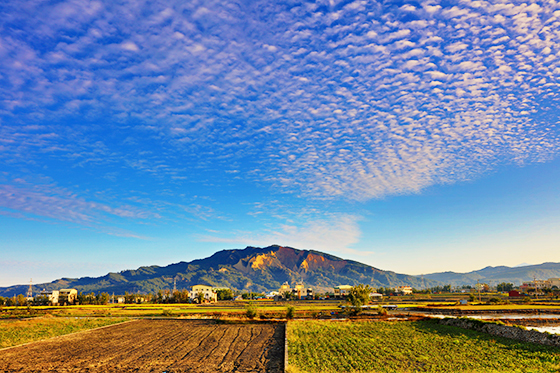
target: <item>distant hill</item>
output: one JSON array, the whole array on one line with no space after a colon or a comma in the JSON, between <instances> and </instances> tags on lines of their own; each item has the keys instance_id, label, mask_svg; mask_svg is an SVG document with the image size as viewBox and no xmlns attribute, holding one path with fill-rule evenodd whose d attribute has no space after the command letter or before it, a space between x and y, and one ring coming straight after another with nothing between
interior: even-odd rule
<instances>
[{"instance_id":1,"label":"distant hill","mask_svg":"<svg viewBox=\"0 0 560 373\"><path fill-rule=\"evenodd\" d=\"M53 290L64 288L75 288L82 292L103 292L121 294L126 292L143 293L154 293L159 290L172 289L175 279L177 289L187 289L196 284L206 284L239 290L264 291L276 290L286 281L293 285L297 280L319 291L332 290L333 286L344 284L352 285L361 284L368 284L374 287L393 287L401 285L408 285L418 288L442 285L436 281L382 270L351 260L346 260L314 250L302 250L275 245L264 248L250 247L240 250L222 250L207 258L173 264L164 267L150 266L108 274L101 277L63 278L50 283L34 285L34 292L42 289ZM18 285L9 287L0 288L0 296L9 296L26 293L28 285Z\"/></svg>"},{"instance_id":2,"label":"distant hill","mask_svg":"<svg viewBox=\"0 0 560 373\"><path fill-rule=\"evenodd\" d=\"M550 278L560 278L560 263L547 262L539 265L529 265L512 267L502 266L492 267L490 266L479 270L466 273L446 272L435 273L424 275L425 278L441 282L455 286L468 285L476 284L477 280L483 283L488 283L497 284L503 282L508 282L518 286L524 282L531 281L536 278L542 280Z\"/></svg>"}]
</instances>

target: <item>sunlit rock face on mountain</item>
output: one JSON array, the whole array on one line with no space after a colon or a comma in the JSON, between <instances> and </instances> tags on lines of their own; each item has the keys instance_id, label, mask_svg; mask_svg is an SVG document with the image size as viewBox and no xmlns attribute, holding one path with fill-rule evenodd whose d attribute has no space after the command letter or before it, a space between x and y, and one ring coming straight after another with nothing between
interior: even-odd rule
<instances>
[{"instance_id":1,"label":"sunlit rock face on mountain","mask_svg":"<svg viewBox=\"0 0 560 373\"><path fill-rule=\"evenodd\" d=\"M178 289L186 288L201 283L241 290L262 291L276 290L286 281L292 284L301 282L317 291L332 291L333 287L342 284L368 284L374 287L393 287L399 285L408 285L419 287L437 285L438 281L421 279L417 277L381 270L365 264L350 260L346 260L314 250L300 250L288 247L275 245L264 248L250 247L240 250L222 250L207 258L173 264L163 267L155 266L141 267L136 270L128 270L117 273L111 273L97 278L61 279L48 284L40 284L36 286L46 290L72 287L84 292L101 291L118 293L131 292L156 292L162 289L172 289L175 282ZM21 292L25 293L28 285L23 285L0 289L0 295Z\"/></svg>"},{"instance_id":2,"label":"sunlit rock face on mountain","mask_svg":"<svg viewBox=\"0 0 560 373\"><path fill-rule=\"evenodd\" d=\"M249 260L251 270L265 270L274 267L284 268L297 273L305 278L307 273L321 268L335 270L343 268L346 265L347 261L337 258L335 260L327 258L325 254L304 250L297 250L292 248L279 246L274 245L264 249L263 254L257 254ZM242 260L235 265L238 270L247 269Z\"/></svg>"}]
</instances>

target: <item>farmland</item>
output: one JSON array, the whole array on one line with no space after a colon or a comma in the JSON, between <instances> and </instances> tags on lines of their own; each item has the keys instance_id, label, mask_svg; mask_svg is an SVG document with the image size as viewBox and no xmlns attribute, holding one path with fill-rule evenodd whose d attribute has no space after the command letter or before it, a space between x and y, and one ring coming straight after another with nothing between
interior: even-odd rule
<instances>
[{"instance_id":1,"label":"farmland","mask_svg":"<svg viewBox=\"0 0 560 373\"><path fill-rule=\"evenodd\" d=\"M125 320L121 318L65 318L42 317L22 320L0 320L0 348L4 348L30 342L81 331L96 328L121 322Z\"/></svg>"},{"instance_id":2,"label":"farmland","mask_svg":"<svg viewBox=\"0 0 560 373\"><path fill-rule=\"evenodd\" d=\"M342 322L320 321L293 321L288 324L289 362L291 372L372 372L521 372L557 372L560 368L560 349L519 342L475 332L437 324L429 321L401 322Z\"/></svg>"},{"instance_id":3,"label":"farmland","mask_svg":"<svg viewBox=\"0 0 560 373\"><path fill-rule=\"evenodd\" d=\"M200 317L214 317L227 316L238 317L244 315L249 301L233 301L208 304L152 304L148 303L138 304L88 305L62 306L6 307L0 307L0 318L13 318L34 317L44 315L51 315L59 317L175 317L181 318ZM312 316L320 314L328 314L342 311L338 307L339 302L274 302L267 300L253 302L257 309L259 317L276 318L285 316L287 305L293 305L297 316Z\"/></svg>"},{"instance_id":4,"label":"farmland","mask_svg":"<svg viewBox=\"0 0 560 373\"><path fill-rule=\"evenodd\" d=\"M210 304L145 304L83 305L60 307L5 307L0 310L0 341L3 347L39 340L35 343L0 351L0 367L8 366L8 371L34 372L69 371L207 372L248 371L276 372L283 367L283 352L284 325L274 319L285 318L288 305L294 306L296 320L288 322L290 373L339 372L560 372L560 350L491 336L423 320L423 316L405 311L386 316L378 315L376 310L367 311L349 321L337 319L345 316L338 307L340 301L288 302L254 301L252 302L258 312L254 321L246 320L246 308L249 302L221 302ZM414 304L400 303L400 307L422 306L435 312L452 309L470 312L500 310L486 305L461 307L449 307L418 302ZM541 313L557 312L558 305L510 305L498 306L515 312L526 311ZM96 330L85 330L136 318L140 319ZM61 356L71 356L62 368L54 362ZM83 332L48 340L44 339L77 331ZM409 321L386 321L390 318Z\"/></svg>"},{"instance_id":5,"label":"farmland","mask_svg":"<svg viewBox=\"0 0 560 373\"><path fill-rule=\"evenodd\" d=\"M3 371L36 372L168 372L275 372L283 370L284 342L284 328L282 324L219 324L209 320L136 320L114 326L61 337L0 351L0 366L5 367Z\"/></svg>"}]
</instances>

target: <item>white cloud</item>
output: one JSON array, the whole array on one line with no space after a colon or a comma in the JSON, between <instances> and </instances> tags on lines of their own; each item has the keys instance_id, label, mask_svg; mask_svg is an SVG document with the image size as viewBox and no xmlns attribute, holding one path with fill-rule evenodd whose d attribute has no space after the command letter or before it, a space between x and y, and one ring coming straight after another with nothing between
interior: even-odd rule
<instances>
[{"instance_id":1,"label":"white cloud","mask_svg":"<svg viewBox=\"0 0 560 373\"><path fill-rule=\"evenodd\" d=\"M128 51L137 52L140 50L138 46L134 43L129 41L121 44L121 48Z\"/></svg>"},{"instance_id":2,"label":"white cloud","mask_svg":"<svg viewBox=\"0 0 560 373\"><path fill-rule=\"evenodd\" d=\"M331 13L303 7L287 10L275 4L239 9L228 2L212 1L202 7L190 2L110 4L69 1L23 11L30 2L12 2L4 13L14 26L1 30L0 51L3 57L0 73L5 78L0 86L0 147L2 160L14 164L37 164L44 153L55 154L73 165L95 163L117 164L153 175L184 178L164 155L142 153L144 140L152 135L162 146L176 149L176 159L190 159L198 167L214 168L250 156L259 172L239 171L239 177L265 179L282 190L320 198L342 197L361 200L395 194L416 192L436 183L448 183L475 176L498 162L541 162L556 154L559 143L556 121L545 123L539 115L558 105L558 59L560 25L554 4L528 5L458 2L445 6L427 4L363 12L357 2ZM79 124L79 118L103 122L106 129L127 125L126 139L139 144L132 154L122 154L109 145L93 147L91 139L103 136ZM34 131L20 129L22 119L40 126ZM278 150L289 145L293 151L278 157ZM413 10L417 19L406 21Z\"/></svg>"},{"instance_id":3,"label":"white cloud","mask_svg":"<svg viewBox=\"0 0 560 373\"><path fill-rule=\"evenodd\" d=\"M306 222L302 224L289 224L279 225L272 229L266 230L265 233L246 232L241 232L226 236L201 236L200 240L206 242L236 243L264 247L274 243L301 249L313 249L337 253L343 253L357 255L367 255L373 253L370 251L361 251L353 249L349 247L358 242L360 237L361 233L358 223L359 217L351 215L339 214L326 219L319 219Z\"/></svg>"}]
</instances>

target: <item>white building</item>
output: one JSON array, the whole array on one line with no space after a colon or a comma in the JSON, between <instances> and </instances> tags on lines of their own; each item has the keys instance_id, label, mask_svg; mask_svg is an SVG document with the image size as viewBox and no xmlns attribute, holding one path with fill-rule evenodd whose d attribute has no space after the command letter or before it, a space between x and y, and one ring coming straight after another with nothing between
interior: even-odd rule
<instances>
[{"instance_id":1,"label":"white building","mask_svg":"<svg viewBox=\"0 0 560 373\"><path fill-rule=\"evenodd\" d=\"M549 278L548 281L550 285L551 289L554 286L558 287L560 290L560 278Z\"/></svg>"},{"instance_id":2,"label":"white building","mask_svg":"<svg viewBox=\"0 0 560 373\"><path fill-rule=\"evenodd\" d=\"M334 288L334 295L337 299L338 298L346 297L349 293L353 286L349 285L340 285L335 287Z\"/></svg>"},{"instance_id":3,"label":"white building","mask_svg":"<svg viewBox=\"0 0 560 373\"><path fill-rule=\"evenodd\" d=\"M273 298L280 295L281 294L277 291L272 291L265 295L266 298Z\"/></svg>"},{"instance_id":4,"label":"white building","mask_svg":"<svg viewBox=\"0 0 560 373\"><path fill-rule=\"evenodd\" d=\"M396 292L398 293L402 293L404 295L409 295L413 293L412 288L411 286L399 286L396 288Z\"/></svg>"},{"instance_id":5,"label":"white building","mask_svg":"<svg viewBox=\"0 0 560 373\"><path fill-rule=\"evenodd\" d=\"M57 305L59 301L59 292L60 291L56 290L49 291L44 290L40 292L40 296L45 297L47 298L48 302L52 305Z\"/></svg>"},{"instance_id":6,"label":"white building","mask_svg":"<svg viewBox=\"0 0 560 373\"><path fill-rule=\"evenodd\" d=\"M59 304L64 305L69 305L74 304L77 299L77 297L78 293L76 289L61 289L59 292L58 300Z\"/></svg>"},{"instance_id":7,"label":"white building","mask_svg":"<svg viewBox=\"0 0 560 373\"><path fill-rule=\"evenodd\" d=\"M210 302L217 302L217 295L216 291L212 286L208 285L194 285L189 293L189 297L192 301L198 298L198 294L202 293L204 297L204 299Z\"/></svg>"}]
</instances>

